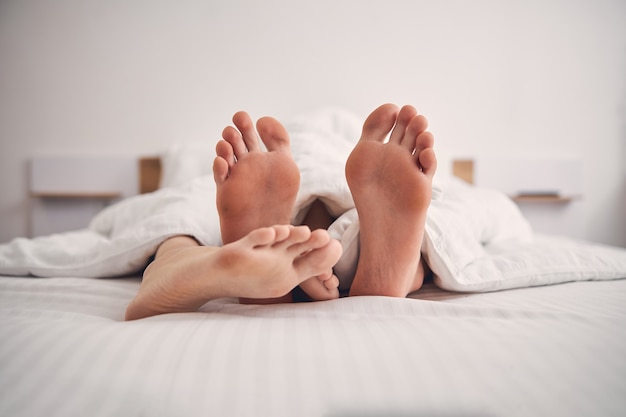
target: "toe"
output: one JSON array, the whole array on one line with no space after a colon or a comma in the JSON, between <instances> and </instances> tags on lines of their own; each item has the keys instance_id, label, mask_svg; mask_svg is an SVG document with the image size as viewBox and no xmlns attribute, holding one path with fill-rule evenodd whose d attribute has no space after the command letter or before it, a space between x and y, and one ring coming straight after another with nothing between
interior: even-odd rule
<instances>
[{"instance_id":1,"label":"toe","mask_svg":"<svg viewBox=\"0 0 626 417\"><path fill-rule=\"evenodd\" d=\"M323 229L317 229L317 230L310 232L308 238L292 245L289 248L290 251L296 254L300 254L305 253L312 250L320 248L328 244L331 239L327 231Z\"/></svg>"},{"instance_id":2,"label":"toe","mask_svg":"<svg viewBox=\"0 0 626 417\"><path fill-rule=\"evenodd\" d=\"M437 161L435 153L433 147L427 148L420 152L418 157L418 161L420 166L422 170L428 177L432 179L436 171L437 165Z\"/></svg>"},{"instance_id":3,"label":"toe","mask_svg":"<svg viewBox=\"0 0 626 417\"><path fill-rule=\"evenodd\" d=\"M330 269L336 264L340 257L342 252L341 244L336 240L331 240L325 245L319 248L308 251L301 256L295 259L294 266L299 277L310 277L319 275L324 273Z\"/></svg>"},{"instance_id":4,"label":"toe","mask_svg":"<svg viewBox=\"0 0 626 417\"><path fill-rule=\"evenodd\" d=\"M227 162L228 166L231 167L235 164L235 156L233 147L230 143L225 140L220 140L216 145L216 154Z\"/></svg>"},{"instance_id":5,"label":"toe","mask_svg":"<svg viewBox=\"0 0 626 417\"><path fill-rule=\"evenodd\" d=\"M401 143L405 135L407 127L413 118L417 115L417 111L414 107L409 105L406 105L401 108L397 118L396 123L390 136L389 142L397 143Z\"/></svg>"},{"instance_id":6,"label":"toe","mask_svg":"<svg viewBox=\"0 0 626 417\"><path fill-rule=\"evenodd\" d=\"M415 140L414 148L417 155L418 155L424 150L429 148L433 148L434 144L434 137L432 133L428 131L422 131Z\"/></svg>"},{"instance_id":7,"label":"toe","mask_svg":"<svg viewBox=\"0 0 626 417\"><path fill-rule=\"evenodd\" d=\"M322 281L325 287L329 290L333 290L338 288L339 286L339 280L336 275L332 274L332 269L326 274L322 275L318 277L318 279L322 279Z\"/></svg>"},{"instance_id":8,"label":"toe","mask_svg":"<svg viewBox=\"0 0 626 417\"><path fill-rule=\"evenodd\" d=\"M337 277L336 276L332 276L331 278L325 281L324 280L324 284L327 289L332 291L333 290L338 291L339 283L339 281Z\"/></svg>"},{"instance_id":9,"label":"toe","mask_svg":"<svg viewBox=\"0 0 626 417\"><path fill-rule=\"evenodd\" d=\"M219 156L214 159L213 168L213 174L215 182L219 187L227 179L229 170L229 166L225 159Z\"/></svg>"},{"instance_id":10,"label":"toe","mask_svg":"<svg viewBox=\"0 0 626 417\"><path fill-rule=\"evenodd\" d=\"M269 152L270 151L283 151L290 152L290 142L288 133L282 124L277 120L271 117L262 117L257 122L257 129L262 140Z\"/></svg>"},{"instance_id":11,"label":"toe","mask_svg":"<svg viewBox=\"0 0 626 417\"><path fill-rule=\"evenodd\" d=\"M236 113L233 117L233 122L237 128L241 133L243 140L248 151L256 151L260 150L260 140L258 135L255 129L251 118L248 113L241 111Z\"/></svg>"},{"instance_id":12,"label":"toe","mask_svg":"<svg viewBox=\"0 0 626 417\"><path fill-rule=\"evenodd\" d=\"M372 112L368 117L364 123L362 133L361 140L369 140L383 142L387 135L391 130L396 122L398 112L398 108L393 104L384 104Z\"/></svg>"},{"instance_id":13,"label":"toe","mask_svg":"<svg viewBox=\"0 0 626 417\"><path fill-rule=\"evenodd\" d=\"M262 228L256 229L251 232L243 238L240 242L242 242L253 247L264 246L268 245L274 242L276 238L276 230L271 227L264 227Z\"/></svg>"},{"instance_id":14,"label":"toe","mask_svg":"<svg viewBox=\"0 0 626 417\"><path fill-rule=\"evenodd\" d=\"M296 227L290 227L288 237L277 243L275 247L291 251L294 251L294 248L297 248L307 243L310 238L312 233L308 226L298 226Z\"/></svg>"},{"instance_id":15,"label":"toe","mask_svg":"<svg viewBox=\"0 0 626 417\"><path fill-rule=\"evenodd\" d=\"M321 301L339 298L338 286L333 286L332 283L326 284L333 279L332 271L318 276L307 279L300 284L300 288L308 295L311 300L316 301Z\"/></svg>"},{"instance_id":16,"label":"toe","mask_svg":"<svg viewBox=\"0 0 626 417\"><path fill-rule=\"evenodd\" d=\"M248 152L247 147L240 132L232 126L227 126L222 133L222 137L231 147L235 156L239 158L243 155Z\"/></svg>"},{"instance_id":17,"label":"toe","mask_svg":"<svg viewBox=\"0 0 626 417\"><path fill-rule=\"evenodd\" d=\"M415 150L418 152L427 147L418 145L418 137L427 129L428 125L427 119L421 115L415 115L410 122L406 130L406 132L401 142L402 146L410 150L411 152Z\"/></svg>"},{"instance_id":18,"label":"toe","mask_svg":"<svg viewBox=\"0 0 626 417\"><path fill-rule=\"evenodd\" d=\"M274 244L281 242L288 238L293 228L292 226L284 225L276 225L271 227L275 230L275 233Z\"/></svg>"}]
</instances>

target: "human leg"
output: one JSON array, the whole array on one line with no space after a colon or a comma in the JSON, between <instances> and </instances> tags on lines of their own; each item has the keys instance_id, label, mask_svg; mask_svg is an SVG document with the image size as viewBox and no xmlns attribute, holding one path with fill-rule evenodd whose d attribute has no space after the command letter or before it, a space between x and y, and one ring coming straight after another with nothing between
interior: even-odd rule
<instances>
[{"instance_id":1,"label":"human leg","mask_svg":"<svg viewBox=\"0 0 626 417\"><path fill-rule=\"evenodd\" d=\"M289 224L292 216L299 186L300 174L292 156L289 136L285 129L277 120L267 117L259 119L255 127L249 115L244 112L238 112L233 117L234 126L227 126L222 133L223 139L217 145L213 169L217 188L217 203L223 242L229 244L257 228L270 226L276 224ZM301 287L312 298L318 300L338 297L337 282L330 267L327 271L314 277ZM240 301L260 303L288 301L287 299L275 300L249 300L244 299ZM261 142L266 146L267 152L262 149Z\"/></svg>"},{"instance_id":2,"label":"human leg","mask_svg":"<svg viewBox=\"0 0 626 417\"><path fill-rule=\"evenodd\" d=\"M205 303L213 299L226 297L273 298L284 296L303 281L313 276L326 274L341 256L341 246L337 241L331 240L327 233L321 230L313 232L306 226L295 227L283 225L257 229L242 238L221 247L200 246L194 239L186 236L177 236L166 241L160 246L152 263L146 268L139 292L126 309L126 320L132 320L165 313L195 311Z\"/></svg>"},{"instance_id":3,"label":"human leg","mask_svg":"<svg viewBox=\"0 0 626 417\"><path fill-rule=\"evenodd\" d=\"M360 222L360 255L350 295L382 295L403 297L421 287L425 273L425 268L420 256L421 243L423 238L427 209L430 203L432 191L432 181L436 168L436 157L433 149L434 137L427 130L427 120L411 106L405 106L400 109L389 103L376 109L364 123L362 136L349 157L346 166L346 176L354 199ZM389 140L384 142L390 132Z\"/></svg>"}]
</instances>

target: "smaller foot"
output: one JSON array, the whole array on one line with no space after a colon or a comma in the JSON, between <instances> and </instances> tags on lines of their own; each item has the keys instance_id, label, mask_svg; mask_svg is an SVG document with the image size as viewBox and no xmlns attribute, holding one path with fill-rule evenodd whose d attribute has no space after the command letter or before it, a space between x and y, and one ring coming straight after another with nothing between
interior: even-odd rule
<instances>
[{"instance_id":1,"label":"smaller foot","mask_svg":"<svg viewBox=\"0 0 626 417\"><path fill-rule=\"evenodd\" d=\"M299 286L312 301L324 301L339 298L339 279L333 274L332 269L325 273L308 279L300 284Z\"/></svg>"},{"instance_id":2,"label":"smaller foot","mask_svg":"<svg viewBox=\"0 0 626 417\"><path fill-rule=\"evenodd\" d=\"M320 301L339 298L339 279L334 275L331 269L325 274L310 278L298 286L304 291L308 299L314 301ZM315 200L311 205L307 214L303 220L303 224L314 230L320 229L327 230L334 220L324 205L320 200Z\"/></svg>"},{"instance_id":3,"label":"smaller foot","mask_svg":"<svg viewBox=\"0 0 626 417\"><path fill-rule=\"evenodd\" d=\"M282 297L309 277L325 276L341 256L341 245L335 240L331 239L326 231L319 230L312 233L308 227L274 226L255 230L241 239L219 248L200 246L192 239L184 236L172 238L162 244L153 263L145 270L139 293L129 305L126 312L126 321L167 313L195 311L205 303L213 299L225 297L272 298Z\"/></svg>"},{"instance_id":4,"label":"smaller foot","mask_svg":"<svg viewBox=\"0 0 626 417\"><path fill-rule=\"evenodd\" d=\"M425 270L420 258L420 252L424 231L427 209L430 203L432 191L432 181L436 168L436 159L433 147L434 137L427 130L427 120L411 106L405 106L399 110L395 105L387 104L376 109L365 121L361 138L350 155L346 164L346 176L354 199L360 222L360 256L354 280L349 295L381 295L403 297L421 287L424 278ZM389 134L389 141L384 141Z\"/></svg>"}]
</instances>

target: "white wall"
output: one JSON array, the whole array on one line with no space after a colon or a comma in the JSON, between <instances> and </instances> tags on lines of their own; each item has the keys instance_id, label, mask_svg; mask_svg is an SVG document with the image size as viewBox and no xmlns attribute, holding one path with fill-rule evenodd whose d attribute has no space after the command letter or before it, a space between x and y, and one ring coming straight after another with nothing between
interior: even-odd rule
<instances>
[{"instance_id":1,"label":"white wall","mask_svg":"<svg viewBox=\"0 0 626 417\"><path fill-rule=\"evenodd\" d=\"M341 105L364 115L382 102L413 103L428 116L442 154L462 156L560 155L585 158L585 238L626 247L626 3L622 0L475 0L372 1L358 0L221 0L109 0L1 0L0 9L0 242L28 233L27 159L34 155L65 154L149 154L159 152L176 140L215 140L233 112L245 108L254 116L269 114L282 117L324 105Z\"/></svg>"}]
</instances>

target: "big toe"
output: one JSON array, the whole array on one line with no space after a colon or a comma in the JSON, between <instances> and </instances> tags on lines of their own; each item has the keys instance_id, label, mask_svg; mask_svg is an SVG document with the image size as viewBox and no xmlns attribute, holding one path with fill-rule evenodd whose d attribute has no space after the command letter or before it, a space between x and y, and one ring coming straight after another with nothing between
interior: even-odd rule
<instances>
[{"instance_id":1,"label":"big toe","mask_svg":"<svg viewBox=\"0 0 626 417\"><path fill-rule=\"evenodd\" d=\"M325 246L315 249L309 251L300 256L295 260L294 265L298 276L303 280L310 277L323 274L335 265L341 256L342 252L342 246L337 240L331 239Z\"/></svg>"},{"instance_id":2,"label":"big toe","mask_svg":"<svg viewBox=\"0 0 626 417\"><path fill-rule=\"evenodd\" d=\"M372 112L367 118L364 123L362 133L361 140L371 140L381 142L383 142L387 135L395 125L398 114L398 107L393 104L383 104Z\"/></svg>"},{"instance_id":3,"label":"big toe","mask_svg":"<svg viewBox=\"0 0 626 417\"><path fill-rule=\"evenodd\" d=\"M289 134L282 124L277 120L271 117L262 117L257 122L257 130L263 142L269 151L290 151L290 145Z\"/></svg>"}]
</instances>

